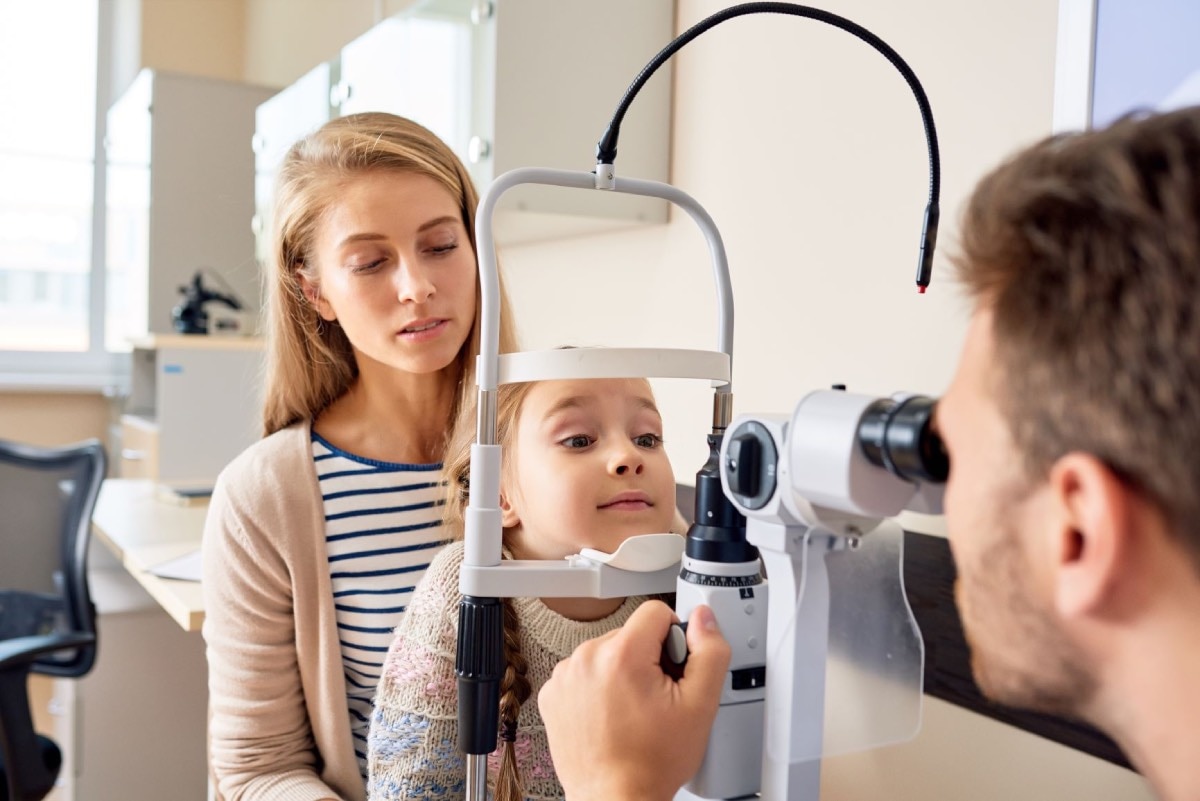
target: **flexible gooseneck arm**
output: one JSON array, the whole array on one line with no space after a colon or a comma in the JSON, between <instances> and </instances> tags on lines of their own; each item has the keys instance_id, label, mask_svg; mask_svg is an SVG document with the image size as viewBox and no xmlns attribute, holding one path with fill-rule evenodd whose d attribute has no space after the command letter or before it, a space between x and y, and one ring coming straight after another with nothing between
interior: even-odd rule
<instances>
[{"instance_id":1,"label":"flexible gooseneck arm","mask_svg":"<svg viewBox=\"0 0 1200 801\"><path fill-rule=\"evenodd\" d=\"M929 194L923 222L916 279L919 291L923 293L930 283L940 212L940 151L930 104L923 88L915 73L898 53L877 35L848 19L821 9L786 2L748 2L721 10L700 21L681 34L659 52L638 74L622 98L597 146L596 160L599 168L614 165L617 153L617 142L624 117L634 98L648 80L662 65L685 45L722 22L745 15L761 13L781 14L806 18L827 24L849 33L868 44L886 58L900 73L910 88L918 104L926 139L929 164Z\"/></svg>"}]
</instances>

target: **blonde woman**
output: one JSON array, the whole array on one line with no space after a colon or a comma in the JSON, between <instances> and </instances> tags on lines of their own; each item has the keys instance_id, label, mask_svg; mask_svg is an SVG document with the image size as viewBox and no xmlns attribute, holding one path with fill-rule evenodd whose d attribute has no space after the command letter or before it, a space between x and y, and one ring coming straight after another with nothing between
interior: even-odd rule
<instances>
[{"instance_id":1,"label":"blonde woman","mask_svg":"<svg viewBox=\"0 0 1200 801\"><path fill-rule=\"evenodd\" d=\"M334 119L288 152L278 180L268 283L268 363L264 408L264 438L229 464L216 483L204 536L204 587L210 694L209 759L220 799L361 799L365 798L366 736L373 696L384 656L413 589L442 545L443 456L449 431L474 394L474 364L479 345L479 284L474 237L475 190L461 162L433 133L408 120L379 112ZM500 349L515 350L507 302L502 300Z\"/></svg>"}]
</instances>

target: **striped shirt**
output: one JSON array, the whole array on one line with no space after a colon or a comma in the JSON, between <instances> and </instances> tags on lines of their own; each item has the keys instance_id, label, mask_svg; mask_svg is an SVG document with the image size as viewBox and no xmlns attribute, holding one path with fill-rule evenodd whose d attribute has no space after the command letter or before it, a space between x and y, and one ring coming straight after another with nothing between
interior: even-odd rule
<instances>
[{"instance_id":1,"label":"striped shirt","mask_svg":"<svg viewBox=\"0 0 1200 801\"><path fill-rule=\"evenodd\" d=\"M413 590L446 539L441 524L444 484L440 464L397 464L368 459L339 450L314 432L312 436L312 451L323 499L326 543L343 663L354 747L364 781L367 775L367 736L376 686L395 629L401 620Z\"/></svg>"}]
</instances>

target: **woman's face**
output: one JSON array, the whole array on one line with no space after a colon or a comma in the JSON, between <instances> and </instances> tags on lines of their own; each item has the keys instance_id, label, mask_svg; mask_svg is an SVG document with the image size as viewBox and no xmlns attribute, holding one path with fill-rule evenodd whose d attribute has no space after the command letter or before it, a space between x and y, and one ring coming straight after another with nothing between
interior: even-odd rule
<instances>
[{"instance_id":1,"label":"woman's face","mask_svg":"<svg viewBox=\"0 0 1200 801\"><path fill-rule=\"evenodd\" d=\"M675 515L675 483L672 469L662 444L662 423L647 382L638 378L543 381L531 386L521 406L502 495L505 527L520 526L509 536L509 545L519 559L559 559L589 547L611 553L629 536L669 531Z\"/></svg>"},{"instance_id":2,"label":"woman's face","mask_svg":"<svg viewBox=\"0 0 1200 801\"><path fill-rule=\"evenodd\" d=\"M338 321L354 349L360 371L367 374L374 364L418 375L442 370L453 362L474 324L476 297L476 261L456 198L433 178L415 173L379 170L353 177L338 187L336 200L318 224L315 241L316 283L301 278L306 293L326 321Z\"/></svg>"}]
</instances>

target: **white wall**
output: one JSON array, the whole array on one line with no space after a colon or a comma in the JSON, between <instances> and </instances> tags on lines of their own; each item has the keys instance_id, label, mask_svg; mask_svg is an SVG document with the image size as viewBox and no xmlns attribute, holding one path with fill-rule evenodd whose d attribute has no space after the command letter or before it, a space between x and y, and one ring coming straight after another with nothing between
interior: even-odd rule
<instances>
[{"instance_id":1,"label":"white wall","mask_svg":"<svg viewBox=\"0 0 1200 801\"><path fill-rule=\"evenodd\" d=\"M1057 4L1048 0L907 0L823 0L818 6L851 19L882 37L901 54L921 79L931 102L942 149L942 227L931 290L918 297L913 284L920 227L928 186L925 146L917 106L901 77L881 55L848 34L813 21L773 16L746 17L725 23L687 46L676 59L672 182L701 201L719 225L728 249L736 307L734 375L735 411L788 411L806 391L841 382L858 391L884 393L902 389L940 394L951 377L968 310L951 282L947 256L955 241L957 215L975 181L1004 156L1050 131ZM715 303L705 247L691 221L679 215L666 227L510 249L503 254L525 347L565 344L632 344L711 348L715 342ZM827 760L822 798L828 799L1124 799L1151 797L1136 774L929 698L922 733L909 745ZM687 481L704 460L710 390L680 381L659 384L669 449L679 477ZM677 31L732 3L718 0L678 0Z\"/></svg>"},{"instance_id":2,"label":"white wall","mask_svg":"<svg viewBox=\"0 0 1200 801\"><path fill-rule=\"evenodd\" d=\"M334 58L342 46L353 40L385 16L397 13L412 4L413 0L245 0L246 45L244 78L247 82L283 88L319 63Z\"/></svg>"},{"instance_id":3,"label":"white wall","mask_svg":"<svg viewBox=\"0 0 1200 801\"><path fill-rule=\"evenodd\" d=\"M949 379L966 318L946 265L958 210L974 181L1006 153L1050 130L1056 4L1043 0L1019 0L1004 4L951 0L829 0L821 5L877 32L904 57L923 82L932 105L942 149L943 219L932 288L920 297L913 286L920 227L928 187L926 151L916 103L898 72L870 47L841 31L809 20L764 15L735 19L702 36L677 55L672 181L706 206L721 229L729 255L737 311L734 369L736 411L787 411L805 391L841 382L853 391L888 392L899 389L940 393ZM665 228L534 246L504 253L526 345L631 342L711 348L715 340L715 304L705 248L692 222L680 216ZM668 444L681 476L702 462L703 437L694 435L709 419L708 404L677 387L663 402L675 429ZM680 0L677 26L680 30L731 2Z\"/></svg>"},{"instance_id":4,"label":"white wall","mask_svg":"<svg viewBox=\"0 0 1200 801\"><path fill-rule=\"evenodd\" d=\"M228 80L240 80L244 72L244 56L247 50L245 21L247 13L244 0L139 0L135 2L121 0L123 8L140 10L140 61L143 66L165 71L181 72Z\"/></svg>"}]
</instances>

